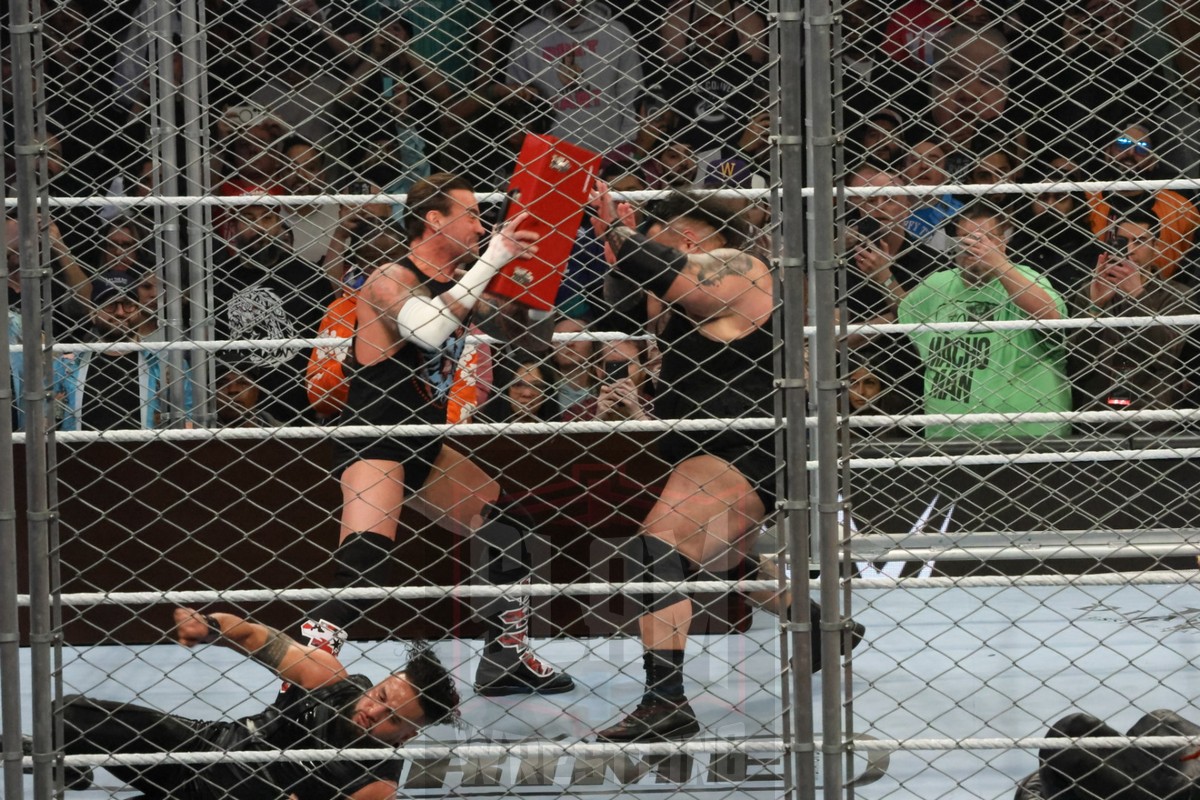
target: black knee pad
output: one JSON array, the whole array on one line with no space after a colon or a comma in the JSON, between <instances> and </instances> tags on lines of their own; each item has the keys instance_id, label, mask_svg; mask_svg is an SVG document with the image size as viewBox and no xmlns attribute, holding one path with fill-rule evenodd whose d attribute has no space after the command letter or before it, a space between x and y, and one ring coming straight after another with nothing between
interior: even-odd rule
<instances>
[{"instance_id":1,"label":"black knee pad","mask_svg":"<svg viewBox=\"0 0 1200 800\"><path fill-rule=\"evenodd\" d=\"M1120 735L1101 720L1089 714L1077 712L1063 717L1053 724L1047 733L1047 737L1060 737L1075 738L1089 736L1097 736Z\"/></svg>"},{"instance_id":2,"label":"black knee pad","mask_svg":"<svg viewBox=\"0 0 1200 800\"><path fill-rule=\"evenodd\" d=\"M658 537L640 534L622 548L626 557L628 582L681 582L687 579L686 565L682 556L670 545ZM686 599L687 595L677 591L662 592L646 592L641 594L641 604L646 612L657 611Z\"/></svg>"},{"instance_id":3,"label":"black knee pad","mask_svg":"<svg viewBox=\"0 0 1200 800\"><path fill-rule=\"evenodd\" d=\"M1164 709L1159 709L1147 713L1129 729L1127 736L1193 736L1200 735L1200 726L1184 718L1175 712Z\"/></svg>"},{"instance_id":4,"label":"black knee pad","mask_svg":"<svg viewBox=\"0 0 1200 800\"><path fill-rule=\"evenodd\" d=\"M759 565L757 561L749 557L744 557L743 560L728 570L706 570L707 575L716 580L738 581L743 580L753 580L757 578L759 571Z\"/></svg>"},{"instance_id":5,"label":"black knee pad","mask_svg":"<svg viewBox=\"0 0 1200 800\"><path fill-rule=\"evenodd\" d=\"M335 569L330 588L372 587L387 586L393 583L393 574L391 560L393 541L384 535L372 532L355 532L346 537L334 554ZM324 619L344 629L360 614L357 604L337 598L330 598L319 605L312 615L315 619Z\"/></svg>"},{"instance_id":6,"label":"black knee pad","mask_svg":"<svg viewBox=\"0 0 1200 800\"><path fill-rule=\"evenodd\" d=\"M334 554L335 568L333 588L386 586L391 583L392 572L390 562L391 554L394 542L384 535L372 532L355 532L346 537Z\"/></svg>"}]
</instances>

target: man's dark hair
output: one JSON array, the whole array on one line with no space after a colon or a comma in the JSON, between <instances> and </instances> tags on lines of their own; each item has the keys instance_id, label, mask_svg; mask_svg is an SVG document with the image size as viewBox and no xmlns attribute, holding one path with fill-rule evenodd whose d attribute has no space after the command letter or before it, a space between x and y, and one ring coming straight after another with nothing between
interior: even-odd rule
<instances>
[{"instance_id":1,"label":"man's dark hair","mask_svg":"<svg viewBox=\"0 0 1200 800\"><path fill-rule=\"evenodd\" d=\"M460 701L460 697L453 679L428 645L418 643L414 646L403 672L407 681L417 693L418 701L424 715L424 724L436 724L453 720L457 714Z\"/></svg>"},{"instance_id":2,"label":"man's dark hair","mask_svg":"<svg viewBox=\"0 0 1200 800\"><path fill-rule=\"evenodd\" d=\"M880 157L873 154L869 154L860 160L850 169L845 172L844 181L848 185L850 181L856 177L860 172L867 171L887 174L893 176L898 174L896 168Z\"/></svg>"},{"instance_id":3,"label":"man's dark hair","mask_svg":"<svg viewBox=\"0 0 1200 800\"><path fill-rule=\"evenodd\" d=\"M953 224L957 224L964 220L977 220L991 219L997 223L997 228L1003 231L1012 231L1013 225L1009 212L1002 205L986 197L981 196L972 200L953 217Z\"/></svg>"},{"instance_id":4,"label":"man's dark hair","mask_svg":"<svg viewBox=\"0 0 1200 800\"><path fill-rule=\"evenodd\" d=\"M410 242L425 233L426 228L425 215L433 210L447 215L451 211L452 202L449 192L457 190L474 192L474 188L466 178L450 173L435 173L416 182L409 191L407 195L405 222L405 232Z\"/></svg>"},{"instance_id":5,"label":"man's dark hair","mask_svg":"<svg viewBox=\"0 0 1200 800\"><path fill-rule=\"evenodd\" d=\"M324 155L324 151L317 147L314 142L300 135L292 134L283 139L278 148L279 153L286 154L288 150L294 147L301 146L308 148L317 149Z\"/></svg>"},{"instance_id":6,"label":"man's dark hair","mask_svg":"<svg viewBox=\"0 0 1200 800\"><path fill-rule=\"evenodd\" d=\"M688 192L673 192L647 207L646 212L651 223L658 222L666 226L679 219L689 219L709 226L725 240L725 247L744 251L750 238L748 227L736 209L727 202L711 196L702 197Z\"/></svg>"},{"instance_id":7,"label":"man's dark hair","mask_svg":"<svg viewBox=\"0 0 1200 800\"><path fill-rule=\"evenodd\" d=\"M1158 216L1151 210L1141 206L1132 206L1120 212L1114 219L1114 226L1123 223L1138 224L1147 228L1156 239L1160 236L1162 223Z\"/></svg>"}]
</instances>

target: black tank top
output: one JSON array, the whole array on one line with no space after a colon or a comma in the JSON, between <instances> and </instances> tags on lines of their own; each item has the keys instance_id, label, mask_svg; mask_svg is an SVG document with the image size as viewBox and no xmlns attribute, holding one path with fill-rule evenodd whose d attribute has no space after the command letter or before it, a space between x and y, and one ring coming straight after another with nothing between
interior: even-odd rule
<instances>
[{"instance_id":1,"label":"black tank top","mask_svg":"<svg viewBox=\"0 0 1200 800\"><path fill-rule=\"evenodd\" d=\"M437 351L424 350L409 341L391 356L371 365L360 365L354 357L354 346L343 365L350 380L346 411L341 420L348 424L390 424L413 423L444 424L447 420L447 406L456 370L466 343L468 317L442 344ZM425 275L406 257L397 263L406 268L436 297L454 285L454 281L437 281Z\"/></svg>"},{"instance_id":2,"label":"black tank top","mask_svg":"<svg viewBox=\"0 0 1200 800\"><path fill-rule=\"evenodd\" d=\"M655 402L655 415L661 419L773 417L773 342L770 319L749 334L729 342L717 341L702 335L696 322L675 308L660 338L663 353L660 380L661 389Z\"/></svg>"}]
</instances>

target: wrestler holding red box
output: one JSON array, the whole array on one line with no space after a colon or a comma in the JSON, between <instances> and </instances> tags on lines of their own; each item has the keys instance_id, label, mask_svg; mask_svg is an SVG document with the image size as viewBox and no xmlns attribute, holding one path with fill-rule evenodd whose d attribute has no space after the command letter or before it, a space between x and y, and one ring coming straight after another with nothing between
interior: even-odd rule
<instances>
[{"instance_id":1,"label":"wrestler holding red box","mask_svg":"<svg viewBox=\"0 0 1200 800\"><path fill-rule=\"evenodd\" d=\"M382 265L368 276L356 297L357 328L344 365L350 382L346 407L339 421L349 425L446 424L450 391L477 303L500 270L526 266L542 253L539 231L524 229L532 214L520 211L496 228L482 254L478 245L485 233L473 187L461 177L441 172L417 182L408 195L408 254L399 261ZM477 575L489 585L528 583L532 565L525 537L530 526L518 509L502 501L498 483L439 434L416 436L370 436L335 439L335 462L343 497L339 546L334 554L334 588L396 585L391 557L404 505L410 505L438 524L461 535L473 535L481 544ZM530 608L527 594L491 598L479 612L487 626L487 640L475 677L475 690L484 695L567 692L575 686L571 678L538 659L527 643ZM345 629L364 609L339 598L331 598L316 608L302 630L313 646L335 653L346 639Z\"/></svg>"}]
</instances>

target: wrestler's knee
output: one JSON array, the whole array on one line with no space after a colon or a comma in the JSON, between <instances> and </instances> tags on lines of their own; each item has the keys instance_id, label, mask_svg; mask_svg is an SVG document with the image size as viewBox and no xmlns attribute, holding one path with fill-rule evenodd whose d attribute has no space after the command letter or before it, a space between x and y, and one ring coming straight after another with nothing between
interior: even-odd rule
<instances>
[{"instance_id":1,"label":"wrestler's knee","mask_svg":"<svg viewBox=\"0 0 1200 800\"><path fill-rule=\"evenodd\" d=\"M1133 736L1156 735L1200 735L1200 727L1171 710L1163 709L1158 709L1145 714L1129 731L1129 735Z\"/></svg>"},{"instance_id":2,"label":"wrestler's knee","mask_svg":"<svg viewBox=\"0 0 1200 800\"><path fill-rule=\"evenodd\" d=\"M1063 717L1053 724L1047 732L1047 737L1066 737L1070 738L1103 735L1117 735L1104 722L1093 716L1082 712L1076 712ZM1104 731L1112 731L1112 734L1104 733Z\"/></svg>"},{"instance_id":3,"label":"wrestler's knee","mask_svg":"<svg viewBox=\"0 0 1200 800\"><path fill-rule=\"evenodd\" d=\"M66 694L54 701L53 706L53 713L56 715L72 715L84 708L89 708L94 705L87 696L80 694Z\"/></svg>"}]
</instances>

